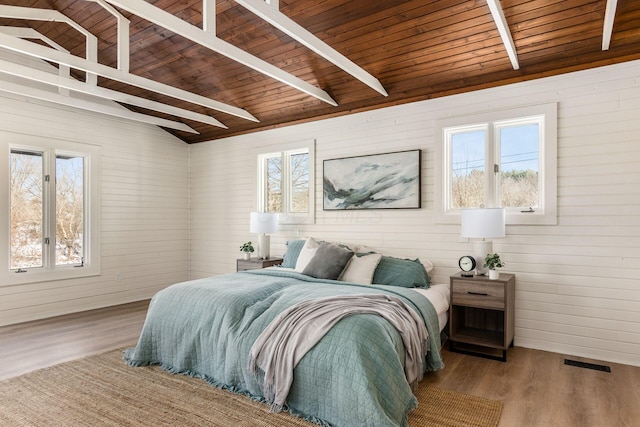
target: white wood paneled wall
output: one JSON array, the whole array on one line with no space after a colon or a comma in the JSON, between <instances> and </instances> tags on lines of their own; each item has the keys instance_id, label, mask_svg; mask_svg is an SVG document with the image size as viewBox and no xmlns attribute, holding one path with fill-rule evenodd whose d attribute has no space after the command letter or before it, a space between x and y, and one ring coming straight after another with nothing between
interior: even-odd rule
<instances>
[{"instance_id":1,"label":"white wood paneled wall","mask_svg":"<svg viewBox=\"0 0 640 427\"><path fill-rule=\"evenodd\" d=\"M156 292L170 284L188 279L189 261L189 201L188 146L160 128L92 113L29 101L17 96L0 95L0 130L101 145L101 275L96 277L10 286L0 283L0 325L10 324L149 298ZM0 165L0 174L6 177L6 165ZM0 141L0 149L6 150L8 141Z\"/></svg>"},{"instance_id":2,"label":"white wood paneled wall","mask_svg":"<svg viewBox=\"0 0 640 427\"><path fill-rule=\"evenodd\" d=\"M190 146L191 169L191 278L234 272L241 242L257 238L249 233L249 212L256 208L256 153L277 150L282 143L316 139L316 224L297 227L289 226L272 236L272 255L282 255L285 240L307 235L337 241L362 243L402 255L429 258L435 264L434 281L448 283L448 276L456 271L458 257L471 251L471 244L461 241L458 226L435 224L433 211L434 121L443 118L550 102L558 102L558 226L507 226L507 238L494 240L494 247L508 264L505 270L516 274L516 345L640 366L640 61L491 89L214 141ZM423 149L422 210L327 212L322 211L322 162L326 159L412 149Z\"/></svg>"}]
</instances>

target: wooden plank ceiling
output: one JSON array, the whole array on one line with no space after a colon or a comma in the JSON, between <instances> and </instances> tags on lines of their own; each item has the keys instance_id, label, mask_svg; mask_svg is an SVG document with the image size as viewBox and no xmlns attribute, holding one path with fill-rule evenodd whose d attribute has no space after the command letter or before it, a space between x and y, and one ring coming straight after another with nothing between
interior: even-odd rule
<instances>
[{"instance_id":1,"label":"wooden plank ceiling","mask_svg":"<svg viewBox=\"0 0 640 427\"><path fill-rule=\"evenodd\" d=\"M168 130L187 143L194 143L281 126L501 85L636 59L640 59L640 0L618 0L610 49L602 51L603 28L606 0L502 0L501 5L515 45L520 68L515 71L509 59L486 0L316 0L279 0L280 11L378 79L390 95L385 97L275 28L232 0L216 0L216 33L219 38L327 92L339 105L332 106L119 8L130 21L130 72L246 110L260 121L254 122L100 77L100 86L213 116L226 125L226 129L129 106L134 111L184 122L198 131L198 135L175 130ZM98 63L117 67L117 20L96 2L83 0L3 0L2 4L57 10L78 23L98 37ZM85 56L85 39L80 33L61 23L2 18L0 25L31 27L79 57ZM151 4L191 24L203 28L202 0L147 0ZM80 79L85 75L73 69L71 74Z\"/></svg>"}]
</instances>

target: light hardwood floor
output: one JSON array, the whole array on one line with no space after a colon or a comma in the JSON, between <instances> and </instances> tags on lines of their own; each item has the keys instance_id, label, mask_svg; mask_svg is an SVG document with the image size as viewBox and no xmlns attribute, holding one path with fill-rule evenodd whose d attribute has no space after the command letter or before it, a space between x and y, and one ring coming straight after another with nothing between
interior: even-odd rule
<instances>
[{"instance_id":1,"label":"light hardwood floor","mask_svg":"<svg viewBox=\"0 0 640 427\"><path fill-rule=\"evenodd\" d=\"M503 401L504 406L500 427L532 426L585 427L603 427L640 426L640 368L577 358L573 359L610 365L612 372L608 373L564 365L564 355L516 347L509 350L507 363L443 351L445 370L427 374L424 381L439 387L469 394ZM142 327L148 303L144 301L0 328L0 380L20 375L33 370L89 355L134 344Z\"/></svg>"}]
</instances>

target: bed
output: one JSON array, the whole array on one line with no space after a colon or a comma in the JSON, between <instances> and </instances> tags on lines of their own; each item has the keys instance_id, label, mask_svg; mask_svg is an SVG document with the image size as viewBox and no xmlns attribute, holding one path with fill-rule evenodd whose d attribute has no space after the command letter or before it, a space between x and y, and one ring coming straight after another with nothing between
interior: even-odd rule
<instances>
[{"instance_id":1,"label":"bed","mask_svg":"<svg viewBox=\"0 0 640 427\"><path fill-rule=\"evenodd\" d=\"M256 400L265 401L264 377L249 369L248 358L253 345L261 334L280 313L304 301L339 296L370 295L385 295L400 299L421 317L428 333L427 352L423 360L425 371L440 369L444 366L440 357L440 335L446 323L449 300L449 286L428 283L418 289L412 279L402 278L410 270L416 270L415 281L428 280L428 273L419 261L377 255L373 261L367 259L368 254L355 254L351 251L347 265L376 264L373 270L367 265L372 277L361 280L362 267L345 277L346 265L337 278L314 277L308 274L313 260L320 252L305 255L306 241L292 260L292 244L285 255L285 266L228 274L176 284L157 293L152 299L141 335L136 346L125 351L125 361L132 366L159 365L168 372L186 374L202 378L214 386L249 396ZM324 426L346 426L390 427L407 426L407 414L418 404L405 377L403 335L386 320L374 314L355 314L344 318L335 324L311 350L304 355L293 371L293 381L287 396L285 409L295 415ZM405 285L371 284L377 274L380 283L390 262L400 269L387 275L388 280Z\"/></svg>"}]
</instances>

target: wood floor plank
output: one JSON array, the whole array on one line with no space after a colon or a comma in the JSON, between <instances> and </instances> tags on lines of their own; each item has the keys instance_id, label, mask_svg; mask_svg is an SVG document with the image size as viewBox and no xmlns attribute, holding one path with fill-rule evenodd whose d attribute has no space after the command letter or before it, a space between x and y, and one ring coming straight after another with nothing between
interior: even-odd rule
<instances>
[{"instance_id":1,"label":"wood floor plank","mask_svg":"<svg viewBox=\"0 0 640 427\"><path fill-rule=\"evenodd\" d=\"M445 369L425 375L424 382L438 387L490 399L501 400L504 404L500 427L524 426L531 427L561 426L566 427L630 427L640 425L640 368L630 366L565 356L560 354L516 347L509 350L507 363L442 350ZM134 344L141 330L149 301L134 303L0 328L0 380L59 363ZM611 373L565 365L563 360L567 357L575 360L611 366Z\"/></svg>"}]
</instances>

